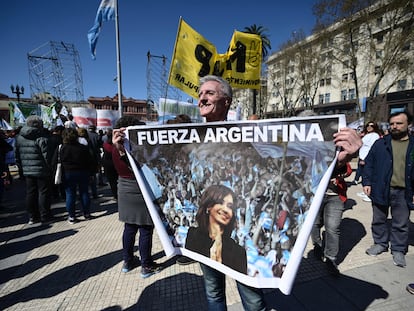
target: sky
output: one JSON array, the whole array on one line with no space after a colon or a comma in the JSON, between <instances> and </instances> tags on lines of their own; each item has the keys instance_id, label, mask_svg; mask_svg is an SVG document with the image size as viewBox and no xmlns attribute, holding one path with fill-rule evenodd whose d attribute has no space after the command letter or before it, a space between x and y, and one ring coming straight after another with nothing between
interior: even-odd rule
<instances>
[{"instance_id":1,"label":"sky","mask_svg":"<svg viewBox=\"0 0 414 311\"><path fill-rule=\"evenodd\" d=\"M125 97L145 100L147 96L147 53L157 56L165 56L171 60L175 43L180 16L196 31L215 46L218 53L225 53L234 31L243 31L246 26L256 25L265 27L272 46L271 52L277 51L282 43L286 42L294 31L303 30L308 36L315 22L312 10L313 0L277 1L262 2L242 0L234 1L212 0L204 2L188 1L118 0L122 86L122 92ZM84 100L90 97L113 97L118 91L117 81L113 81L117 74L115 22L111 21L104 22L97 44L96 60L92 60L87 39L87 32L92 26L101 0L73 0L69 1L49 0L13 0L3 4L0 13L0 41L2 45L0 57L0 93L16 98L9 86L14 85L24 86L25 92L21 97L30 97L29 64L27 54L50 41L55 41L73 44L79 53L82 72Z\"/></svg>"}]
</instances>

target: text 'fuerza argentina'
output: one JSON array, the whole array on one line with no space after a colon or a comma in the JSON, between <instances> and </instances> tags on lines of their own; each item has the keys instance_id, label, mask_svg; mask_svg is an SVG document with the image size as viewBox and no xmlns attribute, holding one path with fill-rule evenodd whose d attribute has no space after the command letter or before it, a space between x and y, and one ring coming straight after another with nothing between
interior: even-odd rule
<instances>
[{"instance_id":1,"label":"text 'fuerza argentina'","mask_svg":"<svg viewBox=\"0 0 414 311\"><path fill-rule=\"evenodd\" d=\"M212 127L206 128L202 135L197 128L176 128L144 130L137 131L137 144L142 145L147 144L151 145L164 144L179 144L202 143L220 143L225 142L236 143L240 142L253 143L292 142L324 141L323 135L318 123L308 123L304 124L286 124L257 126L231 127Z\"/></svg>"}]
</instances>

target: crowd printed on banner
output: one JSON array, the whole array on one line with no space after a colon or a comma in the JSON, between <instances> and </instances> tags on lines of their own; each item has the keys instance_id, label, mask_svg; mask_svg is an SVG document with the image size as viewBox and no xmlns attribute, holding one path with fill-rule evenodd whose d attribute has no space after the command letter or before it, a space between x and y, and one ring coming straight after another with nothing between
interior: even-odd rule
<instances>
[{"instance_id":1,"label":"crowd printed on banner","mask_svg":"<svg viewBox=\"0 0 414 311\"><path fill-rule=\"evenodd\" d=\"M167 256L182 254L206 264L249 286L268 288L280 288L283 293L289 293L305 249L310 232L328 183L335 162L336 151L332 135L345 123L343 115L337 116L312 117L307 121L300 118L228 122L216 122L199 124L129 127L127 134L132 165ZM197 217L204 192L213 187L223 187L230 189L235 199L231 208L236 221L226 241L231 238L237 246L240 259L234 258L229 262L218 262L193 249L206 249L207 245L202 245L205 238L199 240L201 244L189 247L186 243L190 229L198 227ZM193 133L194 140L168 139L169 133ZM231 130L239 135L237 139L229 139L228 134ZM164 139L159 142L159 133L166 130ZM158 138L158 143L152 142L147 138L153 136ZM210 130L212 134L210 139L204 140ZM290 137L289 132L297 133ZM227 133L220 136L219 132Z\"/></svg>"}]
</instances>

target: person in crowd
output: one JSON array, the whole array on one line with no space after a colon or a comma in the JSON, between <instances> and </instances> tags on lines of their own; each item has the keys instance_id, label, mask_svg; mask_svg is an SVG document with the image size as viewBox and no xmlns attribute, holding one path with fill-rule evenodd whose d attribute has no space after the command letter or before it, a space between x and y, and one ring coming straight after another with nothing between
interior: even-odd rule
<instances>
[{"instance_id":1,"label":"person in crowd","mask_svg":"<svg viewBox=\"0 0 414 311\"><path fill-rule=\"evenodd\" d=\"M406 111L391 113L389 118L390 134L376 141L370 150L366 158L366 163L363 172L363 191L372 201L373 217L371 227L374 244L365 251L369 256L376 256L391 249L394 265L401 267L406 267L405 255L408 249L409 223L410 210L413 206L413 196L414 138L407 133L413 117ZM390 229L387 221L390 210L392 216Z\"/></svg>"},{"instance_id":2,"label":"person in crowd","mask_svg":"<svg viewBox=\"0 0 414 311\"><path fill-rule=\"evenodd\" d=\"M15 130L11 129L13 130L7 130L5 133L6 137L6 141L12 148L12 150L11 150L6 153L5 160L7 175L5 181L8 185L13 183L13 178L11 175L10 170L10 166L12 166L16 164L16 158L15 154L16 144L16 140L15 136L16 134Z\"/></svg>"},{"instance_id":3,"label":"person in crowd","mask_svg":"<svg viewBox=\"0 0 414 311\"><path fill-rule=\"evenodd\" d=\"M112 138L112 129L109 129L106 134L107 139L103 142L103 148L102 165L104 169L104 173L109 184L111 189L111 192L114 198L117 199L117 186L118 174L115 168L112 158L113 147Z\"/></svg>"},{"instance_id":4,"label":"person in crowd","mask_svg":"<svg viewBox=\"0 0 414 311\"><path fill-rule=\"evenodd\" d=\"M98 198L98 195L96 179L96 175L98 172L99 167L98 162L98 157L96 154L96 150L91 142L89 137L88 132L85 128L77 128L78 136L78 142L88 147L89 152L92 158L92 163L94 163L90 166L90 170L89 185L92 195L93 198L96 199Z\"/></svg>"},{"instance_id":5,"label":"person in crowd","mask_svg":"<svg viewBox=\"0 0 414 311\"><path fill-rule=\"evenodd\" d=\"M353 184L357 185L362 175L362 172L365 165L365 159L370 149L376 140L380 138L380 130L376 122L370 120L365 126L363 130L363 134L362 141L363 144L359 150L359 155L358 164L354 179ZM362 193L363 200L368 202L371 200Z\"/></svg>"},{"instance_id":6,"label":"person in crowd","mask_svg":"<svg viewBox=\"0 0 414 311\"><path fill-rule=\"evenodd\" d=\"M347 199L347 186L345 178L351 175L352 171L351 165L348 162L345 166L335 168L327 188L325 195L314 223L311 233L311 237L314 247L313 251L316 258L325 262L329 273L334 276L338 276L340 273L336 262L339 251L340 233L340 226L344 209L344 206ZM324 240L321 236L321 228L325 227Z\"/></svg>"},{"instance_id":7,"label":"person in crowd","mask_svg":"<svg viewBox=\"0 0 414 311\"><path fill-rule=\"evenodd\" d=\"M224 79L218 76L208 75L200 79L199 96L198 106L201 115L208 122L221 121L225 121L232 101L232 89L228 82ZM225 275L204 264L200 263L203 274L209 310L217 309L226 310L225 280ZM351 160L362 144L361 139L352 128L343 128L334 134L333 141L339 150L337 164L339 168ZM241 300L245 310L265 310L266 308L262 290L248 286L236 281Z\"/></svg>"},{"instance_id":8,"label":"person in crowd","mask_svg":"<svg viewBox=\"0 0 414 311\"><path fill-rule=\"evenodd\" d=\"M142 278L147 278L160 271L160 266L152 259L152 243L154 226L140 188L128 161L123 144L124 138L124 132L126 127L136 125L144 125L145 123L133 116L123 116L117 121L113 131L113 138L112 136L113 147L112 158L118 174L118 204L119 220L124 223L124 227L122 239L123 251L123 261L122 272L126 273L135 268L138 264L138 260L134 255L134 248L137 231L139 231L139 252L141 259L141 271L140 273Z\"/></svg>"},{"instance_id":9,"label":"person in crowd","mask_svg":"<svg viewBox=\"0 0 414 311\"><path fill-rule=\"evenodd\" d=\"M78 127L77 123L75 122L73 117L72 115L68 115L68 119L69 120L65 121L64 126L66 128L72 128L77 129Z\"/></svg>"},{"instance_id":10,"label":"person in crowd","mask_svg":"<svg viewBox=\"0 0 414 311\"><path fill-rule=\"evenodd\" d=\"M26 183L26 205L29 216L29 220L28 224L32 224L40 222L48 222L52 219L50 194L51 190L51 168L48 164L48 136L43 127L43 122L40 117L33 115L27 118L26 125L22 127L16 139L16 161L22 168Z\"/></svg>"},{"instance_id":11,"label":"person in crowd","mask_svg":"<svg viewBox=\"0 0 414 311\"><path fill-rule=\"evenodd\" d=\"M103 186L106 184L103 182L102 165L101 161L102 145L102 136L99 135L96 131L96 126L94 125L89 125L88 128L88 134L89 140L91 144L92 149L96 158L97 166L97 174L95 174L95 186L97 182L99 186Z\"/></svg>"},{"instance_id":12,"label":"person in crowd","mask_svg":"<svg viewBox=\"0 0 414 311\"><path fill-rule=\"evenodd\" d=\"M50 136L48 140L48 149L49 147L48 156L48 162L51 166L52 164L53 156L58 148L62 143L62 133L64 129L64 126L59 125L61 126L56 126L52 131ZM58 185L54 185L54 177L52 173L51 185L52 183L52 188L51 192L52 198L59 201L61 199L65 199L65 191L63 183Z\"/></svg>"},{"instance_id":13,"label":"person in crowd","mask_svg":"<svg viewBox=\"0 0 414 311\"><path fill-rule=\"evenodd\" d=\"M0 131L0 206L1 208L2 201L5 185L7 183L8 179L8 165L6 159L7 154L12 151L13 151L13 147L7 142L7 137L5 133L1 128Z\"/></svg>"},{"instance_id":14,"label":"person in crowd","mask_svg":"<svg viewBox=\"0 0 414 311\"><path fill-rule=\"evenodd\" d=\"M59 155L63 170L64 185L66 196L66 209L68 213L68 222L71 224L75 224L78 220L76 216L76 201L77 189L79 190L80 202L84 219L87 220L91 219L90 208L90 199L88 191L91 167L95 164L87 146L86 146L78 142L78 130L71 128L66 128L62 134L63 143L61 148L56 150L52 162L54 167L56 167Z\"/></svg>"},{"instance_id":15,"label":"person in crowd","mask_svg":"<svg viewBox=\"0 0 414 311\"><path fill-rule=\"evenodd\" d=\"M236 226L235 207L237 203L235 194L231 189L223 185L212 185L205 190L202 195L196 217L198 227L190 227L186 239L185 248L194 251L223 264L241 273L247 274L247 261L246 252L244 248L236 243L231 237L231 235Z\"/></svg>"}]
</instances>

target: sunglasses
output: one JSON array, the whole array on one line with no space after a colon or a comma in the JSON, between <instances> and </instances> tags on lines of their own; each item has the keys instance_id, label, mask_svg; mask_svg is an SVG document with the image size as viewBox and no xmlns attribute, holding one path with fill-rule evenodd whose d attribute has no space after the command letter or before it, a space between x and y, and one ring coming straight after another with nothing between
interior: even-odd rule
<instances>
[{"instance_id":1,"label":"sunglasses","mask_svg":"<svg viewBox=\"0 0 414 311\"><path fill-rule=\"evenodd\" d=\"M368 124L367 126L373 127L375 125L373 124Z\"/></svg>"}]
</instances>

